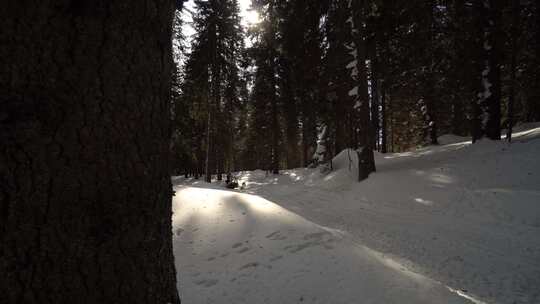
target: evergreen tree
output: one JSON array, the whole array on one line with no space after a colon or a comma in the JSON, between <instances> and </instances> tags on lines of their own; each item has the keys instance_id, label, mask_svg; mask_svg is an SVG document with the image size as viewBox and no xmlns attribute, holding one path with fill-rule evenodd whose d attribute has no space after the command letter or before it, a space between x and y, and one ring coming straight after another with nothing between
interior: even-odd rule
<instances>
[{"instance_id":1,"label":"evergreen tree","mask_svg":"<svg viewBox=\"0 0 540 304\"><path fill-rule=\"evenodd\" d=\"M238 0L214 0L208 1L196 0L193 22L197 34L192 43L192 49L187 60L181 98L185 104L191 104L190 115L190 122L193 139L191 143L191 154L198 172L204 171L206 181L211 182L212 174L217 173L217 179L221 180L223 172L232 170L234 166L234 143L235 117L240 97L239 92L244 84L240 75L240 67L244 45L244 36L240 21ZM177 124L177 128L181 128L181 124Z\"/></svg>"},{"instance_id":2,"label":"evergreen tree","mask_svg":"<svg viewBox=\"0 0 540 304\"><path fill-rule=\"evenodd\" d=\"M272 0L256 0L252 2L253 8L257 10L262 20L252 32L252 36L255 40L251 53L254 59L255 71L253 92L251 97L254 108L254 113L250 127L252 130L252 140L257 142L255 146L257 155L262 158L257 165L260 168L270 171L274 174L279 174L280 162L281 127L279 121L280 120L278 86L279 81L277 68L278 58L278 41L277 36L278 18L277 11L278 1ZM257 136L262 134L264 137Z\"/></svg>"},{"instance_id":3,"label":"evergreen tree","mask_svg":"<svg viewBox=\"0 0 540 304\"><path fill-rule=\"evenodd\" d=\"M188 130L176 137L182 139L181 149L192 149L187 153L177 153L179 162L190 164L184 158L191 159L194 167L207 167L207 179L213 173L235 170L262 168L277 173L280 168L314 165L328 166L334 156L346 148L361 149L366 166L363 177L375 170L372 151L404 151L424 144L437 144L439 134L452 133L463 136L471 135L475 141L484 136L493 139L500 139L501 121L506 120L505 125L535 120L538 112L536 93L537 86L538 4L534 1L522 1L518 4L496 0L470 2L461 0L443 1L439 0L402 2L378 0L349 1L345 0L308 1L254 0L251 7L261 15L261 21L248 29L252 44L247 52L241 52L242 46L234 48L234 56L223 58L229 46L223 46L223 37L240 31L229 31L221 24L227 14L226 1L201 1L195 21L198 34L182 75L181 103L189 106ZM234 65L222 64L231 61Z\"/></svg>"}]
</instances>

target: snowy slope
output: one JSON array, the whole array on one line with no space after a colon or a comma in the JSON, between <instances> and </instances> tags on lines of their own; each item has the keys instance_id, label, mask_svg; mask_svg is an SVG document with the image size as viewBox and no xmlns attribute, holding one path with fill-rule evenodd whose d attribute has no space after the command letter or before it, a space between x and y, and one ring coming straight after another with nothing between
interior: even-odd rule
<instances>
[{"instance_id":1,"label":"snowy slope","mask_svg":"<svg viewBox=\"0 0 540 304\"><path fill-rule=\"evenodd\" d=\"M334 161L334 171L324 176L315 169L300 169L285 171L279 176L267 176L261 171L239 173L239 178L247 183L246 192L263 197L296 214L299 220L330 233L328 237L340 239L338 261L343 261L340 267L324 262L315 264L325 269L325 277L330 278L328 271L336 271L336 275L346 270L354 272L343 280L354 291L361 290L361 281L371 282L370 277L388 268L375 263L373 272L348 268L358 259L362 265L371 265L363 259L371 252L397 266L390 270L407 269L397 277L408 277L413 273L434 286L446 286L479 303L540 303L540 139L540 129L538 124L518 127L512 146L502 142L483 141L472 146L466 139L445 136L446 145L425 148L412 152L395 154L377 155L378 172L362 183L356 183L355 153L342 152ZM397 301L392 297L385 299L377 297L393 290L383 283L371 285L363 293L369 295L358 302L350 291L340 291L335 283L330 285L334 291L320 292L321 287L313 288L322 303L446 303L450 300L435 297ZM303 296L310 293L295 293L291 282L278 286L279 293ZM266 280L274 277L260 275L256 282L270 291L275 283ZM284 234L294 244L310 233L306 227L300 234ZM296 268L284 267L282 276L287 276L299 269L313 269L314 264ZM204 183L180 179L176 182L197 187L205 187ZM299 274L302 283L315 278L316 272ZM273 254L286 246L270 247L264 242L263 247L269 249L268 254ZM358 256L351 257L352 248L364 248ZM201 266L203 261L189 260L194 269ZM392 285L408 289L404 280ZM446 296L438 287L433 287L437 295ZM221 234L228 229L226 225L218 225ZM325 253L324 244L313 248ZM181 292L187 292L192 286L181 286ZM268 216L274 224L281 218ZM412 288L412 294L426 294ZM261 252L253 250L253 257L257 257ZM274 297L268 302L281 303ZM324 298L324 294L330 294L335 298ZM235 290L232 285L224 289ZM318 302L302 298L307 302ZM258 239L266 232L260 232ZM223 241L230 241L223 235Z\"/></svg>"},{"instance_id":2,"label":"snowy slope","mask_svg":"<svg viewBox=\"0 0 540 304\"><path fill-rule=\"evenodd\" d=\"M178 187L174 207L173 225L175 230L174 243L176 261L179 272L179 290L184 303L410 303L471 303L440 284L423 276L408 271L403 266L381 254L355 243L341 232L319 226L264 199L256 196L212 189L188 187Z\"/></svg>"}]
</instances>

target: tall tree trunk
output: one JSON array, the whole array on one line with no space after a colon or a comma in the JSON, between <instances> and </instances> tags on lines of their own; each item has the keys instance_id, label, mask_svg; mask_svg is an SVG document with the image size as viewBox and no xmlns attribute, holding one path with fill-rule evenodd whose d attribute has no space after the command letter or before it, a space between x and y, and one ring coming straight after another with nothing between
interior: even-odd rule
<instances>
[{"instance_id":1,"label":"tall tree trunk","mask_svg":"<svg viewBox=\"0 0 540 304\"><path fill-rule=\"evenodd\" d=\"M121 0L97 1L45 1L7 1L0 14L0 89L0 264L0 292L3 303L180 303L176 288L171 229L171 185L169 173L169 110L171 70L171 27L174 2L165 0L147 1Z\"/></svg>"},{"instance_id":2,"label":"tall tree trunk","mask_svg":"<svg viewBox=\"0 0 540 304\"><path fill-rule=\"evenodd\" d=\"M212 119L213 117L212 112L213 114L212 106L210 100L208 100L209 105L207 122L206 139L206 145L205 168L205 180L207 183L211 183L212 174L210 161L211 161L210 157L213 145L211 143L213 137L212 134Z\"/></svg>"},{"instance_id":3,"label":"tall tree trunk","mask_svg":"<svg viewBox=\"0 0 540 304\"><path fill-rule=\"evenodd\" d=\"M502 88L501 79L501 61L503 33L501 28L502 16L502 0L489 0L490 6L488 11L489 13L488 26L491 26L490 33L487 39L491 47L487 54L488 58L489 70L488 79L492 84L491 95L485 99L488 118L485 128L486 128L485 133L488 138L494 140L501 140L501 102L502 96L501 92Z\"/></svg>"},{"instance_id":4,"label":"tall tree trunk","mask_svg":"<svg viewBox=\"0 0 540 304\"><path fill-rule=\"evenodd\" d=\"M470 108L471 112L471 132L472 142L474 143L479 140L484 136L483 119L483 114L484 114L482 102L483 94L482 72L486 69L485 64L484 40L485 30L484 19L485 12L482 1L474 1L472 7L473 22L471 24L471 28L474 38L470 40L474 45L471 51L470 63L474 65L474 74L476 77L471 76L471 78L476 84L473 90L473 96L470 100L471 104Z\"/></svg>"},{"instance_id":5,"label":"tall tree trunk","mask_svg":"<svg viewBox=\"0 0 540 304\"><path fill-rule=\"evenodd\" d=\"M339 153L346 148L350 147L347 145L346 134L347 110L345 104L348 98L347 93L347 88L337 88L338 92L338 98L333 102L335 103L334 108L335 143L334 146L334 150Z\"/></svg>"},{"instance_id":6,"label":"tall tree trunk","mask_svg":"<svg viewBox=\"0 0 540 304\"><path fill-rule=\"evenodd\" d=\"M276 98L273 98L271 102L271 116L272 124L271 122L272 128L272 145L271 150L272 148L271 170L273 174L279 174L279 164L280 160L279 149L279 131L278 114L276 102ZM275 94L272 95L275 96Z\"/></svg>"},{"instance_id":7,"label":"tall tree trunk","mask_svg":"<svg viewBox=\"0 0 540 304\"><path fill-rule=\"evenodd\" d=\"M537 68L533 68L533 73L531 84L527 91L526 112L526 120L529 122L535 122L540 121L540 73ZM534 54L533 59L532 65L538 67L540 64L540 1L536 1L535 5L535 9L534 20L537 22L533 25L534 39L534 44L531 48Z\"/></svg>"},{"instance_id":8,"label":"tall tree trunk","mask_svg":"<svg viewBox=\"0 0 540 304\"><path fill-rule=\"evenodd\" d=\"M373 152L374 134L373 126L370 117L370 111L367 74L365 63L367 56L366 34L364 26L365 20L364 1L351 1L350 3L352 10L352 19L351 26L354 42L356 46L357 56L357 67L358 103L357 109L359 112L359 119L360 129L362 133L359 140L358 161L358 180L361 181L367 178L369 174L376 171Z\"/></svg>"},{"instance_id":9,"label":"tall tree trunk","mask_svg":"<svg viewBox=\"0 0 540 304\"><path fill-rule=\"evenodd\" d=\"M276 47L277 48L276 36L274 30L275 18L276 18L274 10L274 2L271 2L269 8L270 30L268 34L269 36L270 55L269 70L273 74L269 75L270 83L271 120L271 161L271 170L273 174L279 174L280 156L279 144L280 128L278 117L279 113L278 112L276 84L276 66L275 61L277 57Z\"/></svg>"},{"instance_id":10,"label":"tall tree trunk","mask_svg":"<svg viewBox=\"0 0 540 304\"><path fill-rule=\"evenodd\" d=\"M381 125L381 153L387 153L387 111L386 100L385 81L381 82L381 118L382 121Z\"/></svg>"},{"instance_id":11,"label":"tall tree trunk","mask_svg":"<svg viewBox=\"0 0 540 304\"><path fill-rule=\"evenodd\" d=\"M373 141L373 146L375 151L380 142L380 113L379 106L380 106L378 70L378 65L376 55L376 49L374 41L371 44L371 75L370 79L371 87L371 113Z\"/></svg>"},{"instance_id":12,"label":"tall tree trunk","mask_svg":"<svg viewBox=\"0 0 540 304\"><path fill-rule=\"evenodd\" d=\"M287 60L283 60L283 70L282 74L283 79L281 84L282 88L285 126L286 154L286 158L287 168L291 169L298 167L298 156L299 152L298 145L298 111L292 87L291 82L291 63Z\"/></svg>"},{"instance_id":13,"label":"tall tree trunk","mask_svg":"<svg viewBox=\"0 0 540 304\"><path fill-rule=\"evenodd\" d=\"M435 5L434 1L430 0L425 3L425 9L427 14L426 27L427 29L425 38L428 44L426 50L428 53L426 58L428 67L426 78L425 80L424 105L425 134L424 139L429 141L430 144L434 145L438 145L438 127L436 113L436 94L435 74L434 67L435 63L434 56L435 49L434 32L434 19L433 12Z\"/></svg>"},{"instance_id":14,"label":"tall tree trunk","mask_svg":"<svg viewBox=\"0 0 540 304\"><path fill-rule=\"evenodd\" d=\"M519 34L519 29L520 9L518 1L512 1L512 11L511 40L511 52L510 75L510 87L508 103L507 108L507 141L510 142L512 141L512 132L514 121L514 109L516 90L516 59L518 50L517 49L517 42Z\"/></svg>"},{"instance_id":15,"label":"tall tree trunk","mask_svg":"<svg viewBox=\"0 0 540 304\"><path fill-rule=\"evenodd\" d=\"M388 117L389 115L390 127L390 134L391 152L394 153L395 151L395 130L394 115L394 111L393 106L392 108L393 103L391 100L390 96L388 96L388 104L389 112L387 109Z\"/></svg>"},{"instance_id":16,"label":"tall tree trunk","mask_svg":"<svg viewBox=\"0 0 540 304\"><path fill-rule=\"evenodd\" d=\"M501 0L488 0L476 4L477 9L476 13L481 21L481 31L477 32L482 43L477 46L481 48L480 54L481 73L478 99L473 109L474 128L473 129L473 142L485 136L490 139L498 141L501 137L501 73L500 60L502 35L500 21L501 23Z\"/></svg>"},{"instance_id":17,"label":"tall tree trunk","mask_svg":"<svg viewBox=\"0 0 540 304\"><path fill-rule=\"evenodd\" d=\"M466 102L472 94L471 85L471 65L467 60L471 59L470 48L470 43L468 43L465 22L466 8L464 0L455 0L453 6L454 13L453 17L454 21L453 36L453 46L455 51L453 52L454 72L453 83L454 81L454 92L452 95L452 133L461 136L466 136L468 132L468 125L466 117Z\"/></svg>"}]
</instances>

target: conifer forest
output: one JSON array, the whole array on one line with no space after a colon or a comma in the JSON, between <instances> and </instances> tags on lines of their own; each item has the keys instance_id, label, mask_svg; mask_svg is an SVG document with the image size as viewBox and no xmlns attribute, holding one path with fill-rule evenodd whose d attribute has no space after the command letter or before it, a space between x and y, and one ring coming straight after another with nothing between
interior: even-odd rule
<instances>
[{"instance_id":1,"label":"conifer forest","mask_svg":"<svg viewBox=\"0 0 540 304\"><path fill-rule=\"evenodd\" d=\"M4 0L0 12L0 304L84 303L204 304L368 304L540 304L540 0Z\"/></svg>"}]
</instances>

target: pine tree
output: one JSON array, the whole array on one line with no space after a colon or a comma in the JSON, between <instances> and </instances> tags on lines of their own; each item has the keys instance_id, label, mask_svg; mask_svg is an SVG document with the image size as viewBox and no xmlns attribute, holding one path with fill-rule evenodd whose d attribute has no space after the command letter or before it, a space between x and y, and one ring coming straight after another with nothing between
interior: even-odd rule
<instances>
[{"instance_id":1,"label":"pine tree","mask_svg":"<svg viewBox=\"0 0 540 304\"><path fill-rule=\"evenodd\" d=\"M192 145L192 150L196 150L197 168L204 167L206 181L211 182L212 174L217 173L217 179L221 181L223 172L232 170L234 157L234 136L235 114L239 101L239 92L244 84L240 77L240 63L244 45L243 39L244 35L240 23L238 0L220 1L216 0L208 1L196 0L195 5L194 27L197 33L192 43L192 50L185 67L186 75L183 84L183 100L194 105L191 114L194 132L194 136L201 133L205 136L199 136ZM203 156L199 151L205 151Z\"/></svg>"},{"instance_id":2,"label":"pine tree","mask_svg":"<svg viewBox=\"0 0 540 304\"><path fill-rule=\"evenodd\" d=\"M278 47L277 32L278 22L277 7L279 3L273 0L258 0L252 2L253 6L259 13L262 20L252 31L252 36L255 40L251 52L255 67L255 71L253 92L251 98L254 108L254 113L250 127L252 130L252 140L257 142L257 156L264 158L257 163L258 168L262 168L275 174L279 173L281 158L281 133L278 87L279 82L277 65L278 61ZM262 135L266 137L257 136Z\"/></svg>"}]
</instances>

